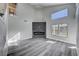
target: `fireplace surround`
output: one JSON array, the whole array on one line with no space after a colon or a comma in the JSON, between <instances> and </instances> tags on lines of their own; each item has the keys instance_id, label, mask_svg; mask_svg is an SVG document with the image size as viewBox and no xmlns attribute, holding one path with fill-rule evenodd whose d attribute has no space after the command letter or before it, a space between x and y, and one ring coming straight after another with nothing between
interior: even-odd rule
<instances>
[{"instance_id":1,"label":"fireplace surround","mask_svg":"<svg viewBox=\"0 0 79 59\"><path fill-rule=\"evenodd\" d=\"M33 38L46 38L46 22L34 22L33 21L32 26Z\"/></svg>"}]
</instances>

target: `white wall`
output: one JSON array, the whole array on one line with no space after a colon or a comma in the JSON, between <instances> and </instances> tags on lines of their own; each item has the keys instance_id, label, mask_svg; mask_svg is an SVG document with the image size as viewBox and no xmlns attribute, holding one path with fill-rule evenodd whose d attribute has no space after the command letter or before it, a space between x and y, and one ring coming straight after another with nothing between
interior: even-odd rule
<instances>
[{"instance_id":1,"label":"white wall","mask_svg":"<svg viewBox=\"0 0 79 59\"><path fill-rule=\"evenodd\" d=\"M64 5L52 7L50 7L43 9L44 19L46 20L47 24L47 29L46 27L47 31L46 29L47 33L47 38L48 38L61 41L69 43L76 44L76 26L77 28L76 24L75 13L75 5L74 4L70 4L68 5ZM59 23L67 23L68 25L68 38L64 38L59 36L55 36L51 35L51 25L55 24L53 25L57 24L61 24ZM51 16L50 17L51 14L52 13L53 13L60 10L65 9L63 8L68 8L69 10L69 16L58 20L51 20L51 17L50 19Z\"/></svg>"},{"instance_id":2,"label":"white wall","mask_svg":"<svg viewBox=\"0 0 79 59\"><path fill-rule=\"evenodd\" d=\"M4 12L4 14L2 18L0 15L0 56L6 56L8 51L7 40L7 34L6 36L7 32L6 33L7 29L7 8L6 9ZM0 4L3 8L5 4ZM6 3L6 6L4 7L7 7L7 5Z\"/></svg>"},{"instance_id":3,"label":"white wall","mask_svg":"<svg viewBox=\"0 0 79 59\"><path fill-rule=\"evenodd\" d=\"M34 21L35 22L39 21L39 22L43 21L42 18L42 14L40 9L35 9L31 6L27 4L23 4L25 3L21 4L21 3L17 5L16 15L14 16L9 16L8 19L9 17L8 22L8 35L9 33L8 37L10 38L14 35L19 32L21 32L21 39L25 39L32 38L32 22ZM27 22L24 22L24 20L27 20Z\"/></svg>"},{"instance_id":4,"label":"white wall","mask_svg":"<svg viewBox=\"0 0 79 59\"><path fill-rule=\"evenodd\" d=\"M5 45L6 39L6 29L4 28L6 28L4 23L2 19L1 18L0 16L0 56L3 55L3 50Z\"/></svg>"},{"instance_id":5,"label":"white wall","mask_svg":"<svg viewBox=\"0 0 79 59\"><path fill-rule=\"evenodd\" d=\"M16 16L9 16L8 23L8 29L9 33L8 31L9 35L8 34L9 38L12 38L10 37L14 35L18 32L21 32L21 37L22 35L21 39L25 39L32 38L32 24L33 20L35 22L45 22L46 21L47 22L46 33L46 37L52 39L61 41L69 43L76 44L76 26L77 24L75 18L75 5L74 4L64 5L52 7L53 6L41 9L37 8L36 9L32 7L34 6L30 6L27 4L22 3L24 4L18 4L16 14ZM68 38L65 38L51 35L51 23L53 25L54 24L58 24L59 23L67 23L68 25L68 30L69 28L68 33ZM69 16L65 18L61 19L58 21L52 21L50 18L51 13L54 13L55 12L63 9L67 7L69 10ZM27 20L27 22L24 22L24 20ZM15 34L12 34L13 33Z\"/></svg>"},{"instance_id":6,"label":"white wall","mask_svg":"<svg viewBox=\"0 0 79 59\"><path fill-rule=\"evenodd\" d=\"M76 5L77 9L76 7L76 13L77 25L77 46L78 56L79 54L79 3L77 4Z\"/></svg>"}]
</instances>

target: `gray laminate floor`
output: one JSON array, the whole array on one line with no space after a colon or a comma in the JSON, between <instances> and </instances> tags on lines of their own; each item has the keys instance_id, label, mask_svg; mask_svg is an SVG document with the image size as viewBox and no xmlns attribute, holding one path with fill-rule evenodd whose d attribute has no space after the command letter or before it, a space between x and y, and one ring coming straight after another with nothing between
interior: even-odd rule
<instances>
[{"instance_id":1,"label":"gray laminate floor","mask_svg":"<svg viewBox=\"0 0 79 59\"><path fill-rule=\"evenodd\" d=\"M39 38L33 38L35 39L30 39L26 40L18 41L18 45L14 46L9 46L8 55L9 56L77 56L76 46L74 45L69 44L55 41L47 40L49 39Z\"/></svg>"}]
</instances>

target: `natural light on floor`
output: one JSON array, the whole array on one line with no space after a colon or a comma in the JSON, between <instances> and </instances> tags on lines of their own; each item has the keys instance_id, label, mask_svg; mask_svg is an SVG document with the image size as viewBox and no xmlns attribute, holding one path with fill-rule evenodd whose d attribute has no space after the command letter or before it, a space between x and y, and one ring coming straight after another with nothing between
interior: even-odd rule
<instances>
[{"instance_id":1,"label":"natural light on floor","mask_svg":"<svg viewBox=\"0 0 79 59\"><path fill-rule=\"evenodd\" d=\"M21 33L19 31L17 34L12 37L12 38L8 40L8 46L13 45L17 45L17 41L21 39L20 38Z\"/></svg>"}]
</instances>

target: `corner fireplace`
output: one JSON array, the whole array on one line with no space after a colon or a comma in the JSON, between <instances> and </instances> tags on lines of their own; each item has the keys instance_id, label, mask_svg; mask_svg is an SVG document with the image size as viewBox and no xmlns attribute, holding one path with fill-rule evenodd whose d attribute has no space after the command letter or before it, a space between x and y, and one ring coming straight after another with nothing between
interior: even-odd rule
<instances>
[{"instance_id":1,"label":"corner fireplace","mask_svg":"<svg viewBox=\"0 0 79 59\"><path fill-rule=\"evenodd\" d=\"M33 37L34 38L46 38L46 22L33 22L32 25Z\"/></svg>"}]
</instances>

